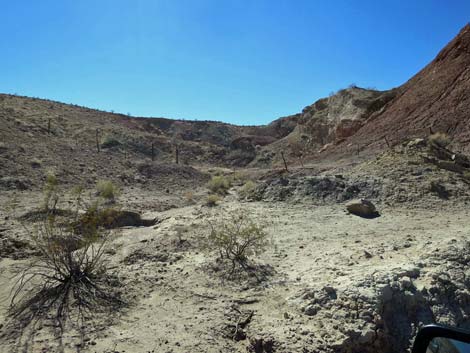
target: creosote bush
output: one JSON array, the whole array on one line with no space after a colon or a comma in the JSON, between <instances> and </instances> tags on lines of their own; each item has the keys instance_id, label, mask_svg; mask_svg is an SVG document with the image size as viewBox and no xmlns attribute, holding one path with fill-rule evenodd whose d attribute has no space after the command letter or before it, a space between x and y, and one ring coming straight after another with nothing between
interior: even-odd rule
<instances>
[{"instance_id":1,"label":"creosote bush","mask_svg":"<svg viewBox=\"0 0 470 353\"><path fill-rule=\"evenodd\" d=\"M218 202L220 201L220 197L218 195L212 194L210 195L208 195L206 199L206 206L211 207L217 206Z\"/></svg>"},{"instance_id":2,"label":"creosote bush","mask_svg":"<svg viewBox=\"0 0 470 353\"><path fill-rule=\"evenodd\" d=\"M245 211L237 211L214 222L210 222L210 232L207 238L206 248L219 254L219 258L217 259L227 262L231 265L231 274L238 268L248 270L253 267L249 264L253 257L265 251L269 243L268 234L265 229L265 226L254 221L252 217Z\"/></svg>"},{"instance_id":3,"label":"creosote bush","mask_svg":"<svg viewBox=\"0 0 470 353\"><path fill-rule=\"evenodd\" d=\"M241 187L239 191L239 195L241 199L247 199L251 200L254 198L254 194L256 189L256 183L250 180L249 180Z\"/></svg>"},{"instance_id":4,"label":"creosote bush","mask_svg":"<svg viewBox=\"0 0 470 353\"><path fill-rule=\"evenodd\" d=\"M213 193L221 195L224 195L228 193L228 190L231 186L230 180L223 176L213 176L207 185L208 189Z\"/></svg>"},{"instance_id":5,"label":"creosote bush","mask_svg":"<svg viewBox=\"0 0 470 353\"><path fill-rule=\"evenodd\" d=\"M80 211L84 204L81 193L78 193L67 217L59 219L56 215L55 208L57 204L56 199L45 196L50 201L46 208L48 212L47 217L33 229L29 231L31 241L38 255L17 272L16 279L11 296L10 315L24 326L46 319L51 320L62 330L66 320L70 318L76 319L81 325L89 318L94 316L99 311L123 305L115 276L110 273L104 258L108 235L104 229L90 222L86 232L77 232L76 225L80 217ZM56 179L51 178L46 184L45 193L49 193L52 185L57 185Z\"/></svg>"},{"instance_id":6,"label":"creosote bush","mask_svg":"<svg viewBox=\"0 0 470 353\"><path fill-rule=\"evenodd\" d=\"M101 197L109 202L115 202L116 199L119 195L119 190L115 184L111 181L107 180L99 180L96 187L97 191L97 195Z\"/></svg>"}]
</instances>

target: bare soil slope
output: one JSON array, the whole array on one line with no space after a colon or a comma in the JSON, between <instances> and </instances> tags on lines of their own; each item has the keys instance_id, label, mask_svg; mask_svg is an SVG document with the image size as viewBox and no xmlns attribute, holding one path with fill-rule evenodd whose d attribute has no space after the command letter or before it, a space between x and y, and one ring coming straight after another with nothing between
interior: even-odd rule
<instances>
[{"instance_id":1,"label":"bare soil slope","mask_svg":"<svg viewBox=\"0 0 470 353\"><path fill-rule=\"evenodd\" d=\"M470 25L466 25L461 31L437 56L434 60L415 76L398 89L398 95L386 105L384 109L372 115L361 129L338 148L332 151L345 153L351 149L351 145L359 145L370 151L386 148L385 135L393 145L414 136L421 137L429 135L431 131L449 133L454 143L454 147L462 151L470 151L470 97L468 93L470 89Z\"/></svg>"}]
</instances>

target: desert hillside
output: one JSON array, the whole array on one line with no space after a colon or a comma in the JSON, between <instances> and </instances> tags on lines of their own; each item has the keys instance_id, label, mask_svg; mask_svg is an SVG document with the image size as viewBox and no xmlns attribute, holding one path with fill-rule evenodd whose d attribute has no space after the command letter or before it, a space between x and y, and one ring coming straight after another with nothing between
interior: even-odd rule
<instances>
[{"instance_id":1,"label":"desert hillside","mask_svg":"<svg viewBox=\"0 0 470 353\"><path fill-rule=\"evenodd\" d=\"M407 353L419 328L431 322L470 328L469 235L470 171L469 139L470 26L466 26L427 67L401 86L384 92L351 85L307 106L299 113L277 119L265 126L237 126L214 121L194 121L132 117L42 99L0 94L0 352L139 352L370 353Z\"/></svg>"},{"instance_id":2,"label":"desert hillside","mask_svg":"<svg viewBox=\"0 0 470 353\"><path fill-rule=\"evenodd\" d=\"M470 139L469 91L470 79L470 25L466 25L461 31L436 57L433 61L402 86L398 88L396 96L382 109L371 115L360 130L338 149L343 152L348 149L348 145L360 145L363 149L375 151L386 148L385 138L386 136L391 144L395 145L413 137L423 137L436 132L446 133L450 136L455 149L468 152Z\"/></svg>"}]
</instances>

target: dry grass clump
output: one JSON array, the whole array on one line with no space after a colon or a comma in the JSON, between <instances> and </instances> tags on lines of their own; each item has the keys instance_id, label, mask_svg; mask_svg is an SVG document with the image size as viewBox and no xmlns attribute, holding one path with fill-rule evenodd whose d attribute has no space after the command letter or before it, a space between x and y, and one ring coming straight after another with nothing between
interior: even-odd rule
<instances>
[{"instance_id":1,"label":"dry grass clump","mask_svg":"<svg viewBox=\"0 0 470 353\"><path fill-rule=\"evenodd\" d=\"M234 273L239 268L246 270L253 269L249 262L253 257L260 254L265 251L270 242L264 225L256 223L253 219L247 212L237 211L210 223L210 232L206 240L206 248L219 254L218 259L222 262L227 262L231 267L230 273Z\"/></svg>"},{"instance_id":2,"label":"dry grass clump","mask_svg":"<svg viewBox=\"0 0 470 353\"><path fill-rule=\"evenodd\" d=\"M96 186L97 194L97 195L101 197L107 201L111 203L114 203L119 195L120 192L118 188L112 181L106 180L99 180Z\"/></svg>"},{"instance_id":3,"label":"dry grass clump","mask_svg":"<svg viewBox=\"0 0 470 353\"><path fill-rule=\"evenodd\" d=\"M231 183L229 179L223 176L213 176L207 185L208 188L212 193L221 195L225 195L227 194L230 187L231 187Z\"/></svg>"},{"instance_id":4,"label":"dry grass clump","mask_svg":"<svg viewBox=\"0 0 470 353\"><path fill-rule=\"evenodd\" d=\"M217 206L218 202L220 201L220 197L218 195L214 194L211 194L207 196L205 204L209 207L213 207Z\"/></svg>"},{"instance_id":5,"label":"dry grass clump","mask_svg":"<svg viewBox=\"0 0 470 353\"><path fill-rule=\"evenodd\" d=\"M430 143L436 145L440 147L447 147L451 142L451 141L450 137L446 134L441 132L438 132L433 134L428 138Z\"/></svg>"}]
</instances>

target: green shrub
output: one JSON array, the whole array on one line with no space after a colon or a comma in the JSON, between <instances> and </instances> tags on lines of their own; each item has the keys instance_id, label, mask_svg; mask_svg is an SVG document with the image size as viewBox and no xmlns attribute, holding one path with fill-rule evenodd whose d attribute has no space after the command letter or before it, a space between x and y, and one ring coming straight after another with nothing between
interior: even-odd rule
<instances>
[{"instance_id":1,"label":"green shrub","mask_svg":"<svg viewBox=\"0 0 470 353\"><path fill-rule=\"evenodd\" d=\"M213 193L215 193L220 195L224 195L228 193L228 189L232 186L230 182L226 177L222 176L213 176L207 185L208 189Z\"/></svg>"},{"instance_id":2,"label":"green shrub","mask_svg":"<svg viewBox=\"0 0 470 353\"><path fill-rule=\"evenodd\" d=\"M247 199L251 200L254 199L254 194L256 190L256 183L250 180L249 180L241 187L239 191L239 195L241 199Z\"/></svg>"},{"instance_id":3,"label":"green shrub","mask_svg":"<svg viewBox=\"0 0 470 353\"><path fill-rule=\"evenodd\" d=\"M215 194L210 194L212 195L208 195L206 199L206 206L211 207L213 207L217 205L220 200L220 198L219 196Z\"/></svg>"},{"instance_id":4,"label":"green shrub","mask_svg":"<svg viewBox=\"0 0 470 353\"><path fill-rule=\"evenodd\" d=\"M107 180L102 180L98 182L96 187L97 191L97 195L110 202L115 202L115 200L119 194L119 189L111 181Z\"/></svg>"},{"instance_id":5,"label":"green shrub","mask_svg":"<svg viewBox=\"0 0 470 353\"><path fill-rule=\"evenodd\" d=\"M232 272L238 267L245 269L250 269L249 258L265 251L269 243L268 236L264 225L258 224L250 217L248 213L242 211L238 211L219 220L214 223L210 222L210 232L207 238L206 248L213 251L218 252L220 260L229 262L232 268Z\"/></svg>"}]
</instances>

